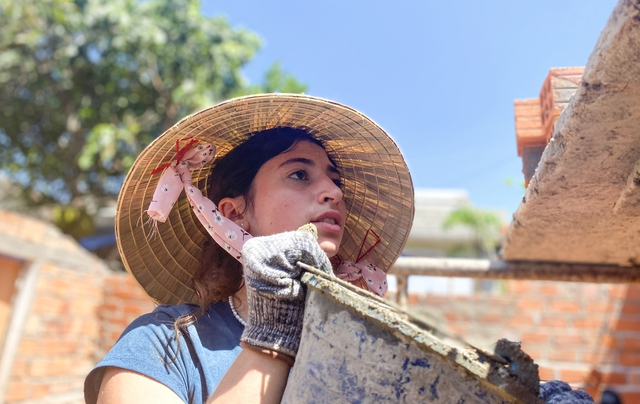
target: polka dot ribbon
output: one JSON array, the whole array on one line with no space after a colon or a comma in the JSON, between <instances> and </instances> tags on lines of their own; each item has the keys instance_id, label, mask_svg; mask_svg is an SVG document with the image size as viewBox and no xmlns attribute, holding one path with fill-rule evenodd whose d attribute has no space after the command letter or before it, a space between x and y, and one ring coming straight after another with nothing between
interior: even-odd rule
<instances>
[{"instance_id":1,"label":"polka dot ribbon","mask_svg":"<svg viewBox=\"0 0 640 404\"><path fill-rule=\"evenodd\" d=\"M176 141L176 159L170 163L157 168L151 174L156 174L164 171L159 181L148 209L147 213L156 227L158 222L165 223L171 211L183 189L196 216L213 239L236 259L242 262L241 250L244 242L252 237L251 235L235 223L222 215L215 204L203 195L199 189L192 184L192 177L191 170L199 169L215 158L215 147L210 144L200 144L194 139L182 139L189 142L184 147L180 148L180 141Z\"/></svg>"},{"instance_id":2,"label":"polka dot ribbon","mask_svg":"<svg viewBox=\"0 0 640 404\"><path fill-rule=\"evenodd\" d=\"M380 241L380 237L372 230L368 230L360 247L358 255L355 262L349 261L342 261L334 272L338 278L372 292L380 296L384 296L388 288L386 273L371 263L362 260L366 254L370 252ZM376 240L371 247L362 253L364 245L368 238L369 234L372 234Z\"/></svg>"}]
</instances>

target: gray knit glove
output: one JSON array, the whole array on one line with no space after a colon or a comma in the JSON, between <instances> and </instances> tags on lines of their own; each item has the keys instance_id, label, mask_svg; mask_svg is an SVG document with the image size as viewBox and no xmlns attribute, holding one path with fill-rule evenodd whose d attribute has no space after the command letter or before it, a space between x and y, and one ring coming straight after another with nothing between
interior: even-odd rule
<instances>
[{"instance_id":1,"label":"gray knit glove","mask_svg":"<svg viewBox=\"0 0 640 404\"><path fill-rule=\"evenodd\" d=\"M319 245L313 232L303 231L295 231L260 237L255 237L245 242L242 252L249 313L247 324L240 340L256 347L265 348L295 357L299 345L305 304L305 289L300 280L302 269L295 264L302 262L328 273L332 273L332 266L327 256ZM311 230L315 231L315 225Z\"/></svg>"}]
</instances>

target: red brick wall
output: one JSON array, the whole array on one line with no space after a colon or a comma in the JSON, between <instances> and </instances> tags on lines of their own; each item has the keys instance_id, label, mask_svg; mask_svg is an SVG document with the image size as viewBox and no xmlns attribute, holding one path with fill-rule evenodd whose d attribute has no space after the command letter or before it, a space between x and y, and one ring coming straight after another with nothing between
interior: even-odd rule
<instances>
[{"instance_id":1,"label":"red brick wall","mask_svg":"<svg viewBox=\"0 0 640 404\"><path fill-rule=\"evenodd\" d=\"M27 319L13 367L5 403L27 403L40 402L45 398L66 403L84 403L83 392L84 378L112 345L126 326L136 317L153 309L154 305L129 274L98 271L80 271L76 269L63 268L50 263L40 269L35 295L30 313Z\"/></svg>"},{"instance_id":2,"label":"red brick wall","mask_svg":"<svg viewBox=\"0 0 640 404\"><path fill-rule=\"evenodd\" d=\"M100 347L101 353L99 360L111 348L127 325L141 315L149 312L153 310L155 305L142 289L136 282L133 277L125 273L113 273L105 278L103 286L104 294L104 298L103 303L98 313L101 325L101 330L100 337L101 343Z\"/></svg>"},{"instance_id":3,"label":"red brick wall","mask_svg":"<svg viewBox=\"0 0 640 404\"><path fill-rule=\"evenodd\" d=\"M100 324L95 315L96 309L101 303L102 297L100 272L94 270L81 271L60 267L47 262L40 269L31 310L27 318L13 366L7 393L5 399L5 403L36 402L45 398L52 399L57 398L66 403L81 399L82 385L84 377L93 364L95 351L99 345L98 337Z\"/></svg>"},{"instance_id":4,"label":"red brick wall","mask_svg":"<svg viewBox=\"0 0 640 404\"><path fill-rule=\"evenodd\" d=\"M486 347L501 337L523 342L523 349L539 363L541 379L560 379L586 388L595 396L606 387L614 388L628 403L640 401L640 286L583 284L555 282L506 281L502 295L440 296L434 295L410 296L410 304L417 309L427 307L438 313L445 326L480 347ZM45 397L63 402L82 402L82 384L87 373L112 345L127 324L140 315L153 309L154 305L129 275L96 271L82 271L46 264L41 268L36 288L36 295L22 335L6 398L7 403L35 403Z\"/></svg>"},{"instance_id":5,"label":"red brick wall","mask_svg":"<svg viewBox=\"0 0 640 404\"><path fill-rule=\"evenodd\" d=\"M411 308L418 310L426 308L439 313L444 325L478 347L488 347L499 338L521 341L523 349L540 365L540 375L542 380L559 379L587 389L593 396L598 396L605 387L609 387L622 395L626 403L640 402L640 321L640 286L532 281L506 281L504 291L501 295L442 296L438 295L413 295L408 298Z\"/></svg>"},{"instance_id":6,"label":"red brick wall","mask_svg":"<svg viewBox=\"0 0 640 404\"><path fill-rule=\"evenodd\" d=\"M43 401L65 403L84 403L83 385L86 375L104 355L127 325L138 316L153 309L154 305L129 274L109 272L100 260L83 249L71 238L63 234L54 226L42 221L10 212L0 210L1 235L6 245L2 245L2 253L9 259L15 259L19 271L23 276L27 268L32 268L33 260L40 262L30 309L20 334L20 339L11 370L4 403L34 403ZM15 311L9 298L8 311Z\"/></svg>"}]
</instances>

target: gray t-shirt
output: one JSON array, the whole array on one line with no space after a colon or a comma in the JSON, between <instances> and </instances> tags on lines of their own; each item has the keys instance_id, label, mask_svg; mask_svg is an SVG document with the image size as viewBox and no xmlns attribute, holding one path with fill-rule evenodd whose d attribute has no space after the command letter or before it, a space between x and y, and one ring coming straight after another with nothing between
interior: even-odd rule
<instances>
[{"instance_id":1,"label":"gray t-shirt","mask_svg":"<svg viewBox=\"0 0 640 404\"><path fill-rule=\"evenodd\" d=\"M85 399L88 404L95 404L106 366L112 366L140 373L158 381L173 390L185 403L196 404L204 403L213 392L241 350L239 343L243 328L233 315L227 302L214 304L193 324L180 331L180 342L178 343L174 327L175 319L198 310L198 306L190 305L158 306L153 312L142 316L131 323L102 361L90 372L85 381Z\"/></svg>"}]
</instances>

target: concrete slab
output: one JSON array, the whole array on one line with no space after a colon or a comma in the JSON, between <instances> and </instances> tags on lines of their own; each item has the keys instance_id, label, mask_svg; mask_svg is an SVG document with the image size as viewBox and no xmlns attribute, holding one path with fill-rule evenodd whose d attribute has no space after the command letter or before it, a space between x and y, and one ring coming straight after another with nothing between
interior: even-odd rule
<instances>
[{"instance_id":1,"label":"concrete slab","mask_svg":"<svg viewBox=\"0 0 640 404\"><path fill-rule=\"evenodd\" d=\"M577 91L557 122L554 134L543 155L510 227L504 250L505 260L524 260L614 264L626 266L640 265L640 0L621 0L614 9L589 59Z\"/></svg>"}]
</instances>

